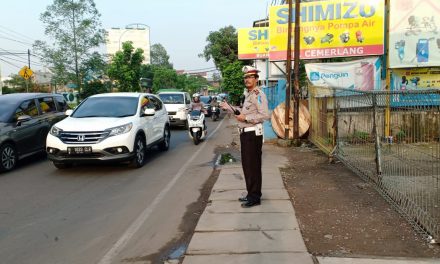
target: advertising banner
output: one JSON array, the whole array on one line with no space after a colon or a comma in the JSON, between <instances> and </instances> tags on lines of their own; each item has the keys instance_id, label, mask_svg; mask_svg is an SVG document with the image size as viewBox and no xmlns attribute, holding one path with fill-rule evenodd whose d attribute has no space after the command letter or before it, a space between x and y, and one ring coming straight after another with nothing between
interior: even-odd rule
<instances>
[{"instance_id":1,"label":"advertising banner","mask_svg":"<svg viewBox=\"0 0 440 264\"><path fill-rule=\"evenodd\" d=\"M363 0L330 0L326 1L301 3L300 8L300 59L306 59L378 55L382 55L384 51L384 0L367 1ZM270 46L269 55L271 61L275 61L286 60L287 54L288 14L288 5L270 6L269 21ZM294 46L294 25L292 25L292 51ZM292 13L292 24L295 20L295 11L293 8Z\"/></svg>"},{"instance_id":2,"label":"advertising banner","mask_svg":"<svg viewBox=\"0 0 440 264\"><path fill-rule=\"evenodd\" d=\"M392 91L419 90L440 88L440 68L415 68L411 69L392 69L391 82L390 86ZM432 105L440 105L440 96L437 94L398 94L394 94L391 99L391 105L395 107L400 106L409 106Z\"/></svg>"},{"instance_id":3,"label":"advertising banner","mask_svg":"<svg viewBox=\"0 0 440 264\"><path fill-rule=\"evenodd\" d=\"M267 59L269 56L269 27L260 27L256 28L238 28L238 58L243 60L250 59Z\"/></svg>"},{"instance_id":4,"label":"advertising banner","mask_svg":"<svg viewBox=\"0 0 440 264\"><path fill-rule=\"evenodd\" d=\"M341 88L359 90L368 91L381 89L381 80L380 76L381 70L381 62L378 57L373 57L364 59L347 62L331 63L309 63L305 64L306 71L308 78L313 85L319 87L324 87Z\"/></svg>"},{"instance_id":5,"label":"advertising banner","mask_svg":"<svg viewBox=\"0 0 440 264\"><path fill-rule=\"evenodd\" d=\"M390 64L390 68L429 67L436 66L440 66L440 23L439 19L440 13L440 0L390 0L390 54L389 58Z\"/></svg>"}]
</instances>

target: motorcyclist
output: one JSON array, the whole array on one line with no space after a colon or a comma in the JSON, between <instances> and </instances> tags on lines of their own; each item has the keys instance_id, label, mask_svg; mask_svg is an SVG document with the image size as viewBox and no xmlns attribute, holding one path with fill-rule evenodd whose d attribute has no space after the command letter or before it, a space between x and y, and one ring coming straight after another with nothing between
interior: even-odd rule
<instances>
[{"instance_id":1,"label":"motorcyclist","mask_svg":"<svg viewBox=\"0 0 440 264\"><path fill-rule=\"evenodd\" d=\"M213 97L210 104L211 106L211 110L212 108L212 107L216 107L216 110L215 111L218 116L220 112L219 106L219 102L217 101L217 97Z\"/></svg>"},{"instance_id":2,"label":"motorcyclist","mask_svg":"<svg viewBox=\"0 0 440 264\"><path fill-rule=\"evenodd\" d=\"M195 110L199 110L205 113L206 115L206 112L204 104L200 99L200 95L198 93L194 93L196 94L193 94L193 102L191 102L189 109L189 111Z\"/></svg>"},{"instance_id":3,"label":"motorcyclist","mask_svg":"<svg viewBox=\"0 0 440 264\"><path fill-rule=\"evenodd\" d=\"M200 95L198 93L194 93L196 94L193 94L193 102L191 102L189 109L190 112L194 110L199 110L204 113L206 114L206 110L204 104L200 99ZM206 130L207 126L206 128L205 120L204 122L204 130Z\"/></svg>"}]
</instances>

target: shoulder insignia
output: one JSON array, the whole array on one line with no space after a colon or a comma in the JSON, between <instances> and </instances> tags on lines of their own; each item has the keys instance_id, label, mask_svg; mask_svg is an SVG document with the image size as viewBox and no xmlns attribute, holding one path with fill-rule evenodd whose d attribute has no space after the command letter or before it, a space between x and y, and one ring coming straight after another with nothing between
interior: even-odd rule
<instances>
[{"instance_id":1,"label":"shoulder insignia","mask_svg":"<svg viewBox=\"0 0 440 264\"><path fill-rule=\"evenodd\" d=\"M254 89L253 92L254 94L259 95L260 91L258 89Z\"/></svg>"}]
</instances>

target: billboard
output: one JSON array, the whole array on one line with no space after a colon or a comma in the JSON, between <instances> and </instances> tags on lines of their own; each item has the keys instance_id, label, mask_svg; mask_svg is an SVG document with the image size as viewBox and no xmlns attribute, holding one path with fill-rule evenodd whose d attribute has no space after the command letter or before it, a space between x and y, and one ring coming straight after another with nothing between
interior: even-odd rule
<instances>
[{"instance_id":1,"label":"billboard","mask_svg":"<svg viewBox=\"0 0 440 264\"><path fill-rule=\"evenodd\" d=\"M300 3L300 59L307 59L377 55L382 55L384 51L384 0L367 1L363 0L328 0L328 1ZM271 61L286 60L287 54L288 10L288 5L281 5L279 6L271 6L269 14L269 25L270 43L269 56ZM292 50L294 46L293 39L294 24L292 27ZM296 10L292 10L292 23L295 21L294 14Z\"/></svg>"},{"instance_id":2,"label":"billboard","mask_svg":"<svg viewBox=\"0 0 440 264\"><path fill-rule=\"evenodd\" d=\"M414 68L410 69L392 69L392 75L391 90L400 91L404 90L425 89L440 88L440 68Z\"/></svg>"},{"instance_id":3,"label":"billboard","mask_svg":"<svg viewBox=\"0 0 440 264\"><path fill-rule=\"evenodd\" d=\"M269 27L260 27L256 28L238 28L238 59L267 59L269 56L268 52L269 48Z\"/></svg>"},{"instance_id":4,"label":"billboard","mask_svg":"<svg viewBox=\"0 0 440 264\"><path fill-rule=\"evenodd\" d=\"M440 22L438 18L440 14L440 1L436 0L390 0L390 53L389 58L390 68L429 67L436 66L440 66Z\"/></svg>"},{"instance_id":5,"label":"billboard","mask_svg":"<svg viewBox=\"0 0 440 264\"><path fill-rule=\"evenodd\" d=\"M381 60L377 57L367 58L348 62L330 63L309 63L305 64L306 71L308 79L314 86L321 87L341 88L348 89L368 91L381 89L381 80L380 76L381 70Z\"/></svg>"},{"instance_id":6,"label":"billboard","mask_svg":"<svg viewBox=\"0 0 440 264\"><path fill-rule=\"evenodd\" d=\"M391 82L390 86L392 91L398 91L417 90L421 91L436 88L440 88L440 68L415 68L411 69L392 69ZM440 94L428 93L415 94L407 93L399 93L397 94L393 94L391 98L391 106L395 107L406 106L418 106L425 105L427 106L440 105Z\"/></svg>"}]
</instances>

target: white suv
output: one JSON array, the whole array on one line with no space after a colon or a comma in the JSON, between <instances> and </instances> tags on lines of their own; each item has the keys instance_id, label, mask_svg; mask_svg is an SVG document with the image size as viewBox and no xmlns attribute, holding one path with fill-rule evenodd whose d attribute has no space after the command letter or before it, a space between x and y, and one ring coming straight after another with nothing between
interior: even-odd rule
<instances>
[{"instance_id":1,"label":"white suv","mask_svg":"<svg viewBox=\"0 0 440 264\"><path fill-rule=\"evenodd\" d=\"M49 158L58 169L69 167L74 163L78 163L94 161L131 161L135 167L142 167L145 161L146 149L156 144L162 150L168 150L170 142L170 129L169 118L161 100L156 95L140 93L109 93L91 96L82 102L74 111L70 110L66 111L68 117L54 125L47 136L46 149Z\"/></svg>"}]
</instances>

